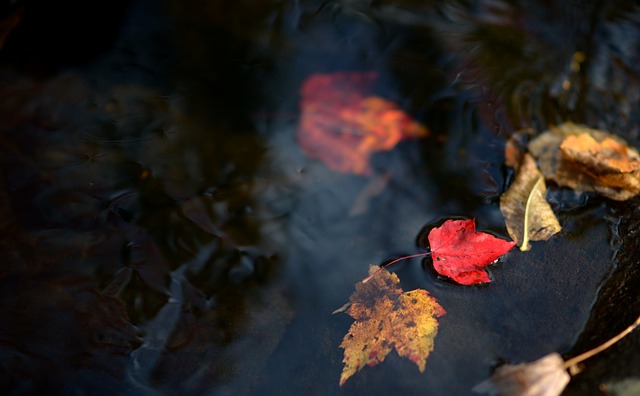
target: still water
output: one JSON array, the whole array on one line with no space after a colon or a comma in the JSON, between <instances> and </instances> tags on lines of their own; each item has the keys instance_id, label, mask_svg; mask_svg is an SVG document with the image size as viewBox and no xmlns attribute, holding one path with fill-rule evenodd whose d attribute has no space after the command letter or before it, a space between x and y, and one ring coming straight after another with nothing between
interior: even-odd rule
<instances>
[{"instance_id":1,"label":"still water","mask_svg":"<svg viewBox=\"0 0 640 396\"><path fill-rule=\"evenodd\" d=\"M371 395L375 394L466 395L501 362L531 361L553 351L573 356L608 339L637 316L638 296L633 287L640 275L629 263L637 261L635 234L640 216L633 202L619 203L550 186L549 197L563 227L562 233L524 253L515 249L490 269L492 284L464 287L437 277L428 259L416 259L392 266L404 289L426 288L446 310L425 373L393 353L377 367L366 367L339 388L343 352L338 348L353 319L332 312L347 302L355 283L366 276L369 265L425 250L424 233L428 226L449 217L475 218L479 229L507 238L498 198L514 177L504 165L504 141L520 127L543 130L550 124L571 120L617 133L638 147L638 47L640 8L624 4L497 1L464 2L396 1L137 1L98 2L90 7L73 0L50 3L23 0L1 9L5 32L0 50L0 195L2 266L0 270L0 384L5 394ZM370 158L370 175L344 174L305 154L295 139L300 118L299 89L309 75L344 71L378 73L373 93L395 103L429 130L428 138L407 140ZM566 394L600 394L603 385L631 377L640 365L640 354L613 352L573 381Z\"/></svg>"}]
</instances>

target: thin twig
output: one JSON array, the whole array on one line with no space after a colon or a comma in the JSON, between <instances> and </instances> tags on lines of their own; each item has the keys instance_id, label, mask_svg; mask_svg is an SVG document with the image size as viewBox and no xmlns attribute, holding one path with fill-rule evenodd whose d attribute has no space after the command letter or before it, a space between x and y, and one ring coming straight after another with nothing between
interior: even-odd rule
<instances>
[{"instance_id":1,"label":"thin twig","mask_svg":"<svg viewBox=\"0 0 640 396\"><path fill-rule=\"evenodd\" d=\"M611 339L599 346L583 353L577 356L566 361L563 365L565 369L572 367L589 358L605 350L619 341L639 326L640 326L640 316L635 320L636 321L620 333Z\"/></svg>"}]
</instances>

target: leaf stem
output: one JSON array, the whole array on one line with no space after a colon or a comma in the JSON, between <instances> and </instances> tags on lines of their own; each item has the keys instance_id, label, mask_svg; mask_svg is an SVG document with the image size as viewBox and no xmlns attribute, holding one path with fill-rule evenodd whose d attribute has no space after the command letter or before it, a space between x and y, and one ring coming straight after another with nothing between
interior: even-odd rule
<instances>
[{"instance_id":1,"label":"leaf stem","mask_svg":"<svg viewBox=\"0 0 640 396\"><path fill-rule=\"evenodd\" d=\"M366 283L367 282L374 276L384 268L391 265L403 260L417 257L421 257L431 255L431 251L427 252L405 256L398 258L380 266L379 269L374 272L368 276L368 277L361 281L362 283Z\"/></svg>"},{"instance_id":2,"label":"leaf stem","mask_svg":"<svg viewBox=\"0 0 640 396\"><path fill-rule=\"evenodd\" d=\"M583 353L566 361L563 366L565 369L570 368L595 355L605 350L619 341L639 326L640 326L640 315L632 324L620 333L606 342L599 346Z\"/></svg>"}]
</instances>

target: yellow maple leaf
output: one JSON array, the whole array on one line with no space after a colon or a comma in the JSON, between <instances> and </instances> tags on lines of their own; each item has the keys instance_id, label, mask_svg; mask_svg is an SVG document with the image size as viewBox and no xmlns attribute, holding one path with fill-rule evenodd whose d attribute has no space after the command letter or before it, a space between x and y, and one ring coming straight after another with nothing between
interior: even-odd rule
<instances>
[{"instance_id":1,"label":"yellow maple leaf","mask_svg":"<svg viewBox=\"0 0 640 396\"><path fill-rule=\"evenodd\" d=\"M434 340L438 330L438 322L436 318L447 313L426 290L418 289L407 292L403 292L399 285L399 280L396 275L372 265L369 272L374 275L366 282L357 283L355 292L351 296L346 312L356 320L344 338L340 346L344 351L344 366L340 380L341 386L354 374L366 365L373 366L383 361L394 347L401 357L406 357L416 364L422 373L425 369L426 361L434 346Z\"/></svg>"}]
</instances>

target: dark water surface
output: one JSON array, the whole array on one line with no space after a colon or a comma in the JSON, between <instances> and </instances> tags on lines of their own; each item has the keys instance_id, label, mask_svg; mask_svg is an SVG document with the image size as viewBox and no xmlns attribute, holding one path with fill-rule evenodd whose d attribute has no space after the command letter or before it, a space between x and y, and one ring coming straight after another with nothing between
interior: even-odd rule
<instances>
[{"instance_id":1,"label":"dark water surface","mask_svg":"<svg viewBox=\"0 0 640 396\"><path fill-rule=\"evenodd\" d=\"M550 186L549 195L564 231L526 253L514 250L491 269L492 284L463 287L437 277L426 258L392 266L405 289L427 288L446 310L425 373L393 352L382 364L364 369L339 388L343 352L338 347L353 319L330 313L344 304L370 265L424 250L424 228L449 216L475 217L479 229L507 237L498 200L513 176L504 165L504 141L519 127L543 128L569 119L617 133L638 147L640 119L640 8L625 2L548 2L312 1L98 1L89 6L74 0L50 2L23 0L0 8L5 34L0 51L0 227L3 264L0 268L0 387L5 395L58 394L352 395L391 394L465 395L499 363L530 361L554 351L571 357L605 341L633 321L639 312L638 200L619 203ZM406 141L372 157L370 177L338 173L304 154L294 139L300 114L298 89L308 75L338 71L376 71L380 77L374 93L397 103L431 131L427 139ZM634 336L589 363L565 394L599 394L632 383L640 368L639 337Z\"/></svg>"}]
</instances>

